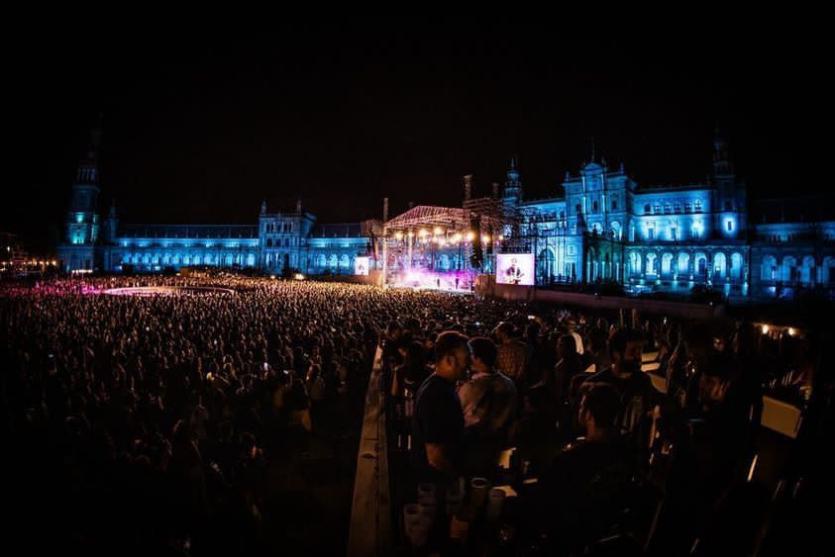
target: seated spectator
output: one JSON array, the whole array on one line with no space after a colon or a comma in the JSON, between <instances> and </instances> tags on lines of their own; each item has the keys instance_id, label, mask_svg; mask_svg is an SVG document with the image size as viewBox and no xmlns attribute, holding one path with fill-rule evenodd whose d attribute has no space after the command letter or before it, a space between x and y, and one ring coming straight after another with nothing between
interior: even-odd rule
<instances>
[{"instance_id":1,"label":"seated spectator","mask_svg":"<svg viewBox=\"0 0 835 557\"><path fill-rule=\"evenodd\" d=\"M600 383L607 383L613 386L619 395L621 404L621 412L616 422L622 433L629 434L638 446L647 446L652 410L661 397L653 386L649 377L641 369L641 355L643 340L626 331L619 331L609 340L609 349L611 366L592 375L577 380L584 386Z\"/></svg>"},{"instance_id":2,"label":"seated spectator","mask_svg":"<svg viewBox=\"0 0 835 557\"><path fill-rule=\"evenodd\" d=\"M551 396L543 384L530 388L522 397L522 404L521 415L512 428L510 439L510 444L515 447L514 457L516 461L521 462L527 461L529 472L533 474L538 474L549 467L559 447L557 440L555 424L556 418Z\"/></svg>"},{"instance_id":3,"label":"seated spectator","mask_svg":"<svg viewBox=\"0 0 835 557\"><path fill-rule=\"evenodd\" d=\"M564 550L575 551L604 536L620 518L623 511L628 506L631 481L635 471L629 447L619 435L618 419L621 414L621 395L615 387L599 381L584 390L580 404L578 418L584 434L558 454L549 470L543 474L537 508L546 529L551 531L553 541Z\"/></svg>"},{"instance_id":4,"label":"seated spectator","mask_svg":"<svg viewBox=\"0 0 835 557\"><path fill-rule=\"evenodd\" d=\"M566 402L571 381L583 371L583 367L580 356L576 350L576 342L573 336L566 334L559 337L557 344L557 349L558 361L552 370L545 375L544 382L545 386L549 389L555 403L559 407Z\"/></svg>"}]
</instances>

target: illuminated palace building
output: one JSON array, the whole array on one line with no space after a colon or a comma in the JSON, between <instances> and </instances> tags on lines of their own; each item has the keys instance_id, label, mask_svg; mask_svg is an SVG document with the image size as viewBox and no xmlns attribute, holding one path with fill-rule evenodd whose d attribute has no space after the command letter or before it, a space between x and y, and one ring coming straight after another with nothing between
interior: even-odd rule
<instances>
[{"instance_id":1,"label":"illuminated palace building","mask_svg":"<svg viewBox=\"0 0 835 557\"><path fill-rule=\"evenodd\" d=\"M835 288L835 222L828 202L795 200L764 201L750 208L745 185L737 179L728 160L726 141L716 135L710 178L700 185L640 187L622 168L614 170L595 160L584 165L577 175L567 174L553 197L526 201L519 170L512 161L503 188L493 183L492 196L472 198L472 176L465 176L463 207L416 206L388 220L387 203L383 221L370 220L352 224L322 225L297 202L294 212L270 212L264 203L254 225L127 225L120 223L113 207L102 221L97 213L98 171L95 148L79 166L66 221L66 241L58 250L65 270L156 271L192 266L252 268L272 273L295 270L308 274L354 274L362 261L381 273L390 284L419 281L418 275L430 276L429 283L457 288L467 287L478 273L494 273L498 254L532 255L535 284L542 286L559 283L621 283L630 291L653 290L688 291L698 284L723 291L731 297L791 297L801 289L818 290L831 297Z\"/></svg>"},{"instance_id":2,"label":"illuminated palace building","mask_svg":"<svg viewBox=\"0 0 835 557\"><path fill-rule=\"evenodd\" d=\"M125 224L119 221L115 206L111 206L105 219L101 220L97 210L97 201L100 191L96 141L94 135L93 147L79 165L65 222L65 242L57 249L63 269L69 272L86 272L97 271L114 272L178 270L183 267L209 267L239 269L258 269L271 273L298 271L312 273L354 274L357 266L357 257L367 255L371 250L370 242L381 223L373 220L346 224L317 224L313 215L303 209L300 200L293 211L270 212L265 201L261 206L257 223L250 225L191 225Z\"/></svg>"}]
</instances>

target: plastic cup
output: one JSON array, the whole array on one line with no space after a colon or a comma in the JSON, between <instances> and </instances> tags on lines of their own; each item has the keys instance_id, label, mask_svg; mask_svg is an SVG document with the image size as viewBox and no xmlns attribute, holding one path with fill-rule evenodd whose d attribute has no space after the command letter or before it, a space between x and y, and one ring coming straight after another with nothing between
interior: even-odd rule
<instances>
[{"instance_id":1,"label":"plastic cup","mask_svg":"<svg viewBox=\"0 0 835 557\"><path fill-rule=\"evenodd\" d=\"M449 487L446 492L445 507L447 516L451 517L461 509L464 497L464 493L459 484L457 483Z\"/></svg>"},{"instance_id":2,"label":"plastic cup","mask_svg":"<svg viewBox=\"0 0 835 557\"><path fill-rule=\"evenodd\" d=\"M427 505L436 503L436 485L429 483L419 483L417 490L417 495L418 503Z\"/></svg>"},{"instance_id":3,"label":"plastic cup","mask_svg":"<svg viewBox=\"0 0 835 557\"><path fill-rule=\"evenodd\" d=\"M493 522L497 520L501 514L501 512L506 495L504 490L497 488L492 488L489 492L488 497L486 515L488 521Z\"/></svg>"},{"instance_id":4,"label":"plastic cup","mask_svg":"<svg viewBox=\"0 0 835 557\"><path fill-rule=\"evenodd\" d=\"M483 506L487 497L488 491L490 488L490 483L486 478L480 477L475 477L470 481L471 492L470 494L474 509L478 510Z\"/></svg>"}]
</instances>

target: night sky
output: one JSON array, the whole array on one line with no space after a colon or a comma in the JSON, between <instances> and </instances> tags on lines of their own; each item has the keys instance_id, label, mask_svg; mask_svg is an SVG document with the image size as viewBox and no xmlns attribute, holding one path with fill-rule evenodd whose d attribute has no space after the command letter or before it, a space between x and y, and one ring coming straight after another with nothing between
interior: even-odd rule
<instances>
[{"instance_id":1,"label":"night sky","mask_svg":"<svg viewBox=\"0 0 835 557\"><path fill-rule=\"evenodd\" d=\"M300 194L306 208L325 223L380 217L383 196L390 196L393 215L406 209L408 202L460 205L462 174L474 173L476 195L487 194L493 181L503 181L508 158L518 154L526 197L554 196L566 171L576 172L590 156L592 136L598 153L613 167L621 163L641 185L701 182L709 171L713 130L718 121L729 137L733 161L754 199L817 192L827 187L817 176L825 157L815 136L821 125L823 34L794 34L761 26L705 23L686 29L677 24L666 31L601 27L591 20L549 21L545 24L429 20L362 20L336 24L277 24L266 34L178 28L130 31L102 26L80 30L72 26L23 32L11 58L6 89L11 92L6 134L13 147L12 169L3 188L12 208L4 213L0 229L19 233L30 247L43 250L58 238L78 158L84 154L91 124L104 113L101 209L115 197L122 220L135 223L255 223L262 198L274 209L290 210Z\"/></svg>"}]
</instances>

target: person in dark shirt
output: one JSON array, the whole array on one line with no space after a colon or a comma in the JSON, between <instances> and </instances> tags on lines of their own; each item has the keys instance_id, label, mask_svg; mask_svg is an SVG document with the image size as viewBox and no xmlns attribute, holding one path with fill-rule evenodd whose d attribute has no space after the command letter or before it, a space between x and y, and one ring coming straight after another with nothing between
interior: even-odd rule
<instances>
[{"instance_id":1,"label":"person in dark shirt","mask_svg":"<svg viewBox=\"0 0 835 557\"><path fill-rule=\"evenodd\" d=\"M398 366L394 369L391 390L391 395L396 398L402 398L407 390L413 395L429 374L425 359L425 350L423 344L418 341L413 341L408 344L400 347L400 352L404 360L402 365Z\"/></svg>"},{"instance_id":2,"label":"person in dark shirt","mask_svg":"<svg viewBox=\"0 0 835 557\"><path fill-rule=\"evenodd\" d=\"M583 371L583 366L576 348L576 343L574 337L566 334L559 337L556 348L557 348L558 361L552 370L546 374L544 381L557 405L561 406L566 400L571 380Z\"/></svg>"},{"instance_id":3,"label":"person in dark shirt","mask_svg":"<svg viewBox=\"0 0 835 557\"><path fill-rule=\"evenodd\" d=\"M578 416L584 435L565 447L555 458L551 467L541 478L541 487L535 508L541 520L545 521L541 528L552 533L554 542L563 550L576 551L605 535L611 526L618 522L624 509L629 505L631 480L635 472L634 462L629 447L620 436L617 421L621 413L621 398L617 388L608 384L600 382L585 387L582 395Z\"/></svg>"},{"instance_id":4,"label":"person in dark shirt","mask_svg":"<svg viewBox=\"0 0 835 557\"><path fill-rule=\"evenodd\" d=\"M461 404L456 391L456 382L464 378L470 363L470 354L466 336L453 331L447 331L439 335L435 345L436 364L434 373L423 382L418 390L413 425L414 444L413 449L413 461L417 474L421 479L440 480L455 477L460 470L464 430L464 418Z\"/></svg>"},{"instance_id":5,"label":"person in dark shirt","mask_svg":"<svg viewBox=\"0 0 835 557\"><path fill-rule=\"evenodd\" d=\"M626 331L619 331L611 337L609 347L611 366L583 379L580 389L581 396L584 388L597 383L608 383L616 389L620 398L621 410L616 422L620 432L631 436L637 446L644 447L648 444L652 410L660 399L660 395L655 389L648 375L641 371L641 362L642 340Z\"/></svg>"}]
</instances>

